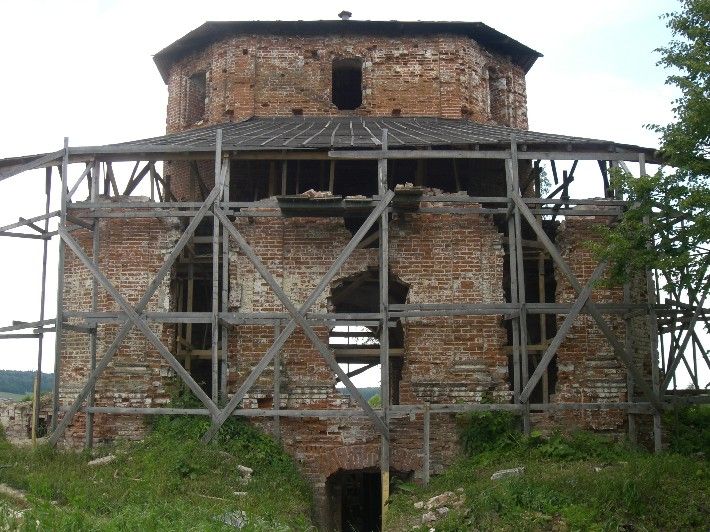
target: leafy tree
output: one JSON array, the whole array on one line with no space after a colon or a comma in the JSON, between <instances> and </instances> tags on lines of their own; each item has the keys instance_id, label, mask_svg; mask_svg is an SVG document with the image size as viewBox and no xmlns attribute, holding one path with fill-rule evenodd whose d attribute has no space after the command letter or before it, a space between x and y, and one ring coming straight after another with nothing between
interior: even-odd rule
<instances>
[{"instance_id":1,"label":"leafy tree","mask_svg":"<svg viewBox=\"0 0 710 532\"><path fill-rule=\"evenodd\" d=\"M674 102L675 121L665 126L655 125L648 126L661 135L660 155L667 165L655 174L634 178L622 172L616 172L614 176L615 187L626 195L631 204L618 225L605 231L604 239L597 249L600 256L609 260L612 281L626 281L632 272L648 268L660 270L667 283L665 289L671 293L690 288L692 294L702 294L710 285L709 267L710 261L710 89L710 0L680 0L680 11L664 15L674 38L668 45L657 50L663 55L658 64L672 70L666 82L677 87L682 95Z\"/></svg>"}]
</instances>

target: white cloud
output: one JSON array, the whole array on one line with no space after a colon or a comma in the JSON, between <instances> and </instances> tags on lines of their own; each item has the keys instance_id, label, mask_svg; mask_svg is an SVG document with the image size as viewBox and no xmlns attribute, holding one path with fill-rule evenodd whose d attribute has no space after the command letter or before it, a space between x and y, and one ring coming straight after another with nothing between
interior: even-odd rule
<instances>
[{"instance_id":1,"label":"white cloud","mask_svg":"<svg viewBox=\"0 0 710 532\"><path fill-rule=\"evenodd\" d=\"M150 56L206 20L334 19L341 7L327 1L250 3L215 1L159 1L27 0L3 2L0 8L0 49L2 53L3 82L0 86L1 157L58 150L67 135L72 145L100 144L162 134L167 92ZM656 138L642 127L644 123L668 121L671 93L660 81L649 54L629 59L650 67L646 76L606 70L595 58L594 44L616 39L622 52L624 35L649 34L665 35L661 22L651 15L675 8L675 2L655 0L572 2L567 0L474 2L442 1L435 5L365 0L352 7L355 19L448 20L481 21L546 54L529 74L530 125L535 129L654 146ZM14 319L36 320L41 243L5 239L1 241L4 259L0 265L0 326ZM43 211L43 172L34 172L0 184L0 225ZM24 341L0 343L0 367L34 368L35 341ZM55 261L49 267L48 316L53 316ZM620 27L629 31L620 36ZM51 359L52 345L46 351Z\"/></svg>"}]
</instances>

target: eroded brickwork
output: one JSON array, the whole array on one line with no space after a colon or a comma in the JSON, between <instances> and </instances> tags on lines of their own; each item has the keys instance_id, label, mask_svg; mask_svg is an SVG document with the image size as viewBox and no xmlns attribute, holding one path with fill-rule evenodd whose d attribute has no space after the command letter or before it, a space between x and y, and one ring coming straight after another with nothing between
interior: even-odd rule
<instances>
[{"instance_id":1,"label":"eroded brickwork","mask_svg":"<svg viewBox=\"0 0 710 532\"><path fill-rule=\"evenodd\" d=\"M489 216L476 215L405 214L392 220L390 230L390 273L409 286L408 303L503 302L503 252L500 236ZM485 392L505 403L510 397L507 379L506 335L498 317L408 318L403 325L405 337L400 395L400 404L477 402ZM303 302L351 237L341 218L285 218L261 216L238 220L237 226L296 304ZM282 422L283 443L311 480L318 498L324 497L326 479L339 469L351 470L379 465L379 439L370 421L358 419L302 419ZM316 350L299 330L293 334L281 353L281 407L314 409L352 407L348 398L335 390L335 379ZM281 305L244 255L232 250L230 267L230 309L246 312L284 311ZM230 389L236 389L273 341L274 329L269 326L238 326L230 336ZM413 419L393 419L392 466L395 471L421 474L421 414ZM453 460L459 446L452 416L432 416L432 469L437 472ZM273 370L270 366L246 398L244 408L272 405ZM377 265L377 249L358 249L343 267L339 279ZM313 306L314 313L330 311L327 290ZM327 343L327 328L314 327L322 340ZM261 214L275 212L266 200ZM271 431L271 421L261 424Z\"/></svg>"},{"instance_id":2,"label":"eroded brickwork","mask_svg":"<svg viewBox=\"0 0 710 532\"><path fill-rule=\"evenodd\" d=\"M100 221L101 244L98 267L131 305L136 305L178 239L176 220L148 218L107 218ZM143 334L134 329L127 337L96 385L96 406L137 407L154 407L164 405L169 401L172 370ZM66 328L63 332L60 374L60 405L69 406L82 388L90 372L89 334ZM66 249L64 302L65 312L91 311L91 275L71 250ZM97 442L121 438L135 439L144 434L146 428L144 416L124 416L95 414L94 434ZM148 305L147 311L168 311L173 308L169 274L162 283ZM120 326L116 324L99 324L97 335L97 358L101 358L116 336ZM80 444L84 438L85 417L81 412L66 432L67 444ZM172 326L164 324L150 324L151 328L166 346L174 352L175 335ZM120 307L104 289L98 288L98 311L119 311ZM80 228L72 233L90 258L92 253L91 233ZM133 201L147 201L143 198L132 198ZM81 210L72 212L81 217Z\"/></svg>"},{"instance_id":3,"label":"eroded brickwork","mask_svg":"<svg viewBox=\"0 0 710 532\"><path fill-rule=\"evenodd\" d=\"M245 35L223 39L191 54L171 67L168 82L167 132L174 132L201 125L243 120L252 116L269 116L357 114L371 116L434 116L445 118L468 118L475 121L527 129L527 102L524 70L504 56L490 52L469 38L447 35L412 38L390 38L378 36L325 36L303 37ZM362 59L362 105L355 111L339 111L331 101L332 61L340 57ZM189 103L196 93L190 77L203 72L206 80L206 105L203 119L193 123Z\"/></svg>"},{"instance_id":4,"label":"eroded brickwork","mask_svg":"<svg viewBox=\"0 0 710 532\"><path fill-rule=\"evenodd\" d=\"M611 345L590 315L582 313L574 319L572 328L557 352L557 381L556 392L551 398L551 402L570 403L594 403L625 402L627 398L627 378L625 368L615 355ZM599 262L590 248L590 243L600 238L599 227L612 222L608 216L569 216L561 225L557 233L557 241L563 257L582 285L586 284ZM626 414L618 410L597 411L570 411L536 416L540 426L552 426L569 430L576 428L609 432L623 437L626 426ZM644 317L637 317L627 323L638 365L646 375L650 374L649 357L649 338ZM619 287L610 289L600 285L593 290L591 299L596 303L620 303L624 301L623 289ZM557 293L555 301L573 303L578 295L561 271L556 268ZM626 343L627 325L621 315L617 314L604 316L621 344ZM638 283L634 283L630 303L645 301L645 291L640 289ZM558 316L559 327L566 316Z\"/></svg>"}]
</instances>

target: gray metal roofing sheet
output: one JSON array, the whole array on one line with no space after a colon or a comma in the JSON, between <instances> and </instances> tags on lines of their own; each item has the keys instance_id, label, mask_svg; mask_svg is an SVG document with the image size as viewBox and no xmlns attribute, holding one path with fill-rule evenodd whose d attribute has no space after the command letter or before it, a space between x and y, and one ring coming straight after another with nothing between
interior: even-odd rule
<instances>
[{"instance_id":1,"label":"gray metal roofing sheet","mask_svg":"<svg viewBox=\"0 0 710 532\"><path fill-rule=\"evenodd\" d=\"M110 152L112 148L120 148L122 152L129 148L157 150L161 147L183 147L187 151L202 151L214 149L216 130L221 128L223 132L223 148L227 150L255 151L260 150L286 150L372 148L381 144L382 129L387 129L389 146L395 148L439 146L444 147L471 145L504 146L510 143L511 135L520 143L534 145L611 146L616 144L611 141L537 132L469 121L462 119L446 119L426 117L409 118L399 117L293 117L255 117L239 122L218 124L163 136L110 145L100 147L102 152ZM630 146L645 151L649 148Z\"/></svg>"},{"instance_id":2,"label":"gray metal roofing sheet","mask_svg":"<svg viewBox=\"0 0 710 532\"><path fill-rule=\"evenodd\" d=\"M476 146L486 149L501 150L509 149L512 134L518 143L526 145L529 150L552 151L577 151L645 153L649 162L660 162L654 149L618 143L611 141L537 132L469 121L462 119L445 119L429 117L352 117L345 116L315 117L294 116L290 117L253 117L240 122L221 123L157 137L100 146L70 147L71 156L135 156L144 159L169 159L172 153L194 153L215 151L216 129L223 130L223 149L229 151L279 151L349 149L369 149L380 146L383 128L388 130L388 146L394 149L431 147L441 149ZM27 163L48 154L38 154L0 159L0 168L7 168Z\"/></svg>"}]
</instances>

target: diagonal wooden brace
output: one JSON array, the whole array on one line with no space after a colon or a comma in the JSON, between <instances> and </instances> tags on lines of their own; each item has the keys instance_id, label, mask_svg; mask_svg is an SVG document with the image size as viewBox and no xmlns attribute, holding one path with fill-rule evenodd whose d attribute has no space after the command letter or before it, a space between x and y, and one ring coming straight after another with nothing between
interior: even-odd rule
<instances>
[{"instance_id":1,"label":"diagonal wooden brace","mask_svg":"<svg viewBox=\"0 0 710 532\"><path fill-rule=\"evenodd\" d=\"M104 289L108 292L123 310L131 321L146 337L149 341L167 361L173 369L182 379L207 408L214 417L219 411L217 406L195 381L189 373L172 354L150 328L146 322L126 300L103 274L92 260L86 254L78 243L69 234L64 227L60 227L59 231L62 238L68 246L76 255Z\"/></svg>"},{"instance_id":2,"label":"diagonal wooden brace","mask_svg":"<svg viewBox=\"0 0 710 532\"><path fill-rule=\"evenodd\" d=\"M221 426L234 411L261 374L285 343L297 326L296 320L292 319L281 332L273 344L252 371L214 421L212 426L203 437L204 442L209 441L218 431ZM323 277L299 311L303 316L309 310L362 240L381 214L389 205L394 196L394 192L389 191L382 199L341 252L339 256Z\"/></svg>"},{"instance_id":3,"label":"diagonal wooden brace","mask_svg":"<svg viewBox=\"0 0 710 532\"><path fill-rule=\"evenodd\" d=\"M223 226L253 264L255 268L264 279L296 322L300 326L332 370L337 374L341 381L360 405L366 414L371 418L379 432L387 438L388 432L387 427L360 393L337 363L332 352L323 343L313 330L303 314L296 307L245 239L219 207L214 206L215 215L221 220Z\"/></svg>"},{"instance_id":4,"label":"diagonal wooden brace","mask_svg":"<svg viewBox=\"0 0 710 532\"><path fill-rule=\"evenodd\" d=\"M574 320L586 304L590 296L596 282L603 274L606 268L606 262L599 264L567 315L563 323L538 364L528 382L525 386L520 395L520 402L526 403L529 399L530 395L544 373L553 357L571 329Z\"/></svg>"},{"instance_id":5,"label":"diagonal wooden brace","mask_svg":"<svg viewBox=\"0 0 710 532\"><path fill-rule=\"evenodd\" d=\"M643 393L656 410L661 411L663 407L658 398L643 377L633 362L633 358L619 341L610 327L604 319L601 313L594 303L587 301L586 306L587 310L596 322L599 328L612 346L616 357L625 365L635 384ZM581 284L541 226L517 192L512 192L511 197L518 207L520 212L534 231L557 265L567 278L578 295L583 291Z\"/></svg>"},{"instance_id":6,"label":"diagonal wooden brace","mask_svg":"<svg viewBox=\"0 0 710 532\"><path fill-rule=\"evenodd\" d=\"M88 378L84 386L50 437L49 444L55 445L71 422L98 379L106 368L133 327L131 320L126 320L104 355ZM197 227L204 217L212 203L218 195L218 190L215 188L202 205L178 241L135 308L136 312L142 312L166 275L170 272L174 262L192 237Z\"/></svg>"},{"instance_id":7,"label":"diagonal wooden brace","mask_svg":"<svg viewBox=\"0 0 710 532\"><path fill-rule=\"evenodd\" d=\"M691 337L691 332L693 331L702 310L710 289L710 285L704 289L702 297L695 310L688 325L688 329L680 346L676 351L676 355L672 362L667 369L667 372L662 383L661 390L666 391L680 362L683 358L683 354Z\"/></svg>"}]
</instances>

